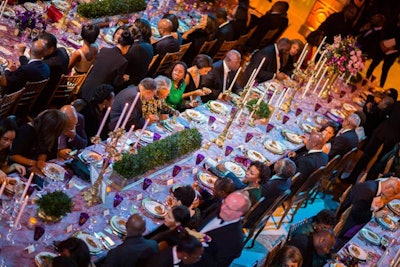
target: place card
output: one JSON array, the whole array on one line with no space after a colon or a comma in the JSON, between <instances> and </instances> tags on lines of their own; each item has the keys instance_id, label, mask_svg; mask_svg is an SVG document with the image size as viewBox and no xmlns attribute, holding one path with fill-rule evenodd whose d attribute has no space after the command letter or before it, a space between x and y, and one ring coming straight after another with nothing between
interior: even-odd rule
<instances>
[{"instance_id":1,"label":"place card","mask_svg":"<svg viewBox=\"0 0 400 267\"><path fill-rule=\"evenodd\" d=\"M68 189L70 189L74 187L75 186L75 182L74 181L70 181L68 184Z\"/></svg>"},{"instance_id":2,"label":"place card","mask_svg":"<svg viewBox=\"0 0 400 267\"><path fill-rule=\"evenodd\" d=\"M169 179L167 182L167 186L169 186L173 185L174 181L173 183L173 179Z\"/></svg>"},{"instance_id":3,"label":"place card","mask_svg":"<svg viewBox=\"0 0 400 267\"><path fill-rule=\"evenodd\" d=\"M71 224L67 226L66 231L68 233L72 232L73 228L73 225Z\"/></svg>"},{"instance_id":4,"label":"place card","mask_svg":"<svg viewBox=\"0 0 400 267\"><path fill-rule=\"evenodd\" d=\"M136 200L139 201L143 199L143 194L141 193L137 195Z\"/></svg>"},{"instance_id":5,"label":"place card","mask_svg":"<svg viewBox=\"0 0 400 267\"><path fill-rule=\"evenodd\" d=\"M24 249L27 250L28 254L30 254L34 252L35 252L35 247L32 243L32 245L30 245Z\"/></svg>"},{"instance_id":6,"label":"place card","mask_svg":"<svg viewBox=\"0 0 400 267\"><path fill-rule=\"evenodd\" d=\"M110 210L109 209L105 209L107 210L104 210L103 214L104 216L108 216L110 214Z\"/></svg>"}]
</instances>

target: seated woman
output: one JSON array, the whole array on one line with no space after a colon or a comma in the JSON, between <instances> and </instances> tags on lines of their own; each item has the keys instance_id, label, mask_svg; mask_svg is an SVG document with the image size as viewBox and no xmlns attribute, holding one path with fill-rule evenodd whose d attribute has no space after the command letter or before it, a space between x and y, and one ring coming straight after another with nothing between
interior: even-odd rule
<instances>
[{"instance_id":1,"label":"seated woman","mask_svg":"<svg viewBox=\"0 0 400 267\"><path fill-rule=\"evenodd\" d=\"M106 111L112 104L115 96L114 89L112 85L103 84L94 89L94 94L92 100L82 109L80 113L84 116L85 120L85 131L90 141L91 137L95 136L104 117ZM108 137L108 130L105 126L100 134L100 138L105 141ZM108 125L110 119L108 118L105 125Z\"/></svg>"},{"instance_id":2,"label":"seated woman","mask_svg":"<svg viewBox=\"0 0 400 267\"><path fill-rule=\"evenodd\" d=\"M58 110L51 109L43 112L37 116L33 122L29 122L18 129L15 141L11 150L11 157L12 161L32 168L35 171L41 171L45 166L45 161L56 158L58 142L58 137L65 131L67 124L67 119L65 114Z\"/></svg>"},{"instance_id":3,"label":"seated woman","mask_svg":"<svg viewBox=\"0 0 400 267\"><path fill-rule=\"evenodd\" d=\"M190 97L195 96L202 96L206 94L202 90L198 90L191 92L186 92L187 85L185 81L185 78L187 74L187 67L185 63L180 61L181 62L175 62L170 68L166 76L171 79L171 88L170 93L166 99L166 103L170 106L175 109L182 110L193 106L185 105L183 100Z\"/></svg>"},{"instance_id":4,"label":"seated woman","mask_svg":"<svg viewBox=\"0 0 400 267\"><path fill-rule=\"evenodd\" d=\"M325 144L322 150L323 150L324 153L329 154L329 152L331 148L331 142L332 140L336 135L339 129L339 127L337 123L333 121L327 121L321 128L319 131L322 132L325 138Z\"/></svg>"},{"instance_id":5,"label":"seated woman","mask_svg":"<svg viewBox=\"0 0 400 267\"><path fill-rule=\"evenodd\" d=\"M303 258L301 253L299 249L293 246L287 245L286 245L280 249L276 255L272 260L271 264L268 266L275 267L282 267L286 266L297 267L301 267L303 262Z\"/></svg>"},{"instance_id":6,"label":"seated woman","mask_svg":"<svg viewBox=\"0 0 400 267\"><path fill-rule=\"evenodd\" d=\"M57 246L59 253L60 251L60 256L66 257L71 259L76 263L78 267L95 267L95 265L91 262L89 249L86 243L82 240L78 238L72 237L60 242Z\"/></svg>"},{"instance_id":7,"label":"seated woman","mask_svg":"<svg viewBox=\"0 0 400 267\"><path fill-rule=\"evenodd\" d=\"M206 88L200 89L199 90L200 80L201 76L207 75L211 70L213 66L213 62L211 58L207 55L202 54L198 54L194 59L191 67L187 70L187 74L185 78L185 82L187 85L185 92L193 92L197 90L198 94L202 93L207 94L211 93L211 90Z\"/></svg>"},{"instance_id":8,"label":"seated woman","mask_svg":"<svg viewBox=\"0 0 400 267\"><path fill-rule=\"evenodd\" d=\"M10 154L10 150L13 142L16 136L17 125L13 117L7 117L0 122L0 162L1 166L0 175L0 184L7 179L7 174L17 170L20 174L25 175L26 171L24 166L20 165L21 164L14 163L10 165L8 163Z\"/></svg>"},{"instance_id":9,"label":"seated woman","mask_svg":"<svg viewBox=\"0 0 400 267\"><path fill-rule=\"evenodd\" d=\"M83 45L72 54L69 60L68 71L70 72L73 68L76 74L84 74L88 72L94 61L99 51L99 47L96 41L99 34L100 33L99 28L96 24L87 24L82 27L81 36L84 42Z\"/></svg>"},{"instance_id":10,"label":"seated woman","mask_svg":"<svg viewBox=\"0 0 400 267\"><path fill-rule=\"evenodd\" d=\"M294 63L296 63L304 46L303 42L301 40L297 39L293 39L292 41L291 39L291 47L289 52L287 56L286 55L285 63L281 67L280 71L286 73L290 77L293 73L294 68Z\"/></svg>"}]
</instances>

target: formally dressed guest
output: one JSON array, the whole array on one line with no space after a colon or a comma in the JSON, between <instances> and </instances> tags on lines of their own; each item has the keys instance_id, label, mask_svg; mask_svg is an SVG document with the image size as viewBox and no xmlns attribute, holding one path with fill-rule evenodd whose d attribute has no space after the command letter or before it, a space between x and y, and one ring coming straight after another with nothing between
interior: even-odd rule
<instances>
[{"instance_id":1,"label":"formally dressed guest","mask_svg":"<svg viewBox=\"0 0 400 267\"><path fill-rule=\"evenodd\" d=\"M195 263L199 261L202 257L204 250L201 242L196 238L190 235L186 234L180 238L178 244L174 246L160 251L148 260L144 266L149 267L155 267L153 266L162 267L172 267L187 266Z\"/></svg>"},{"instance_id":2,"label":"formally dressed guest","mask_svg":"<svg viewBox=\"0 0 400 267\"><path fill-rule=\"evenodd\" d=\"M191 65L195 57L200 51L201 48L205 41L211 41L215 39L215 35L217 30L217 24L215 18L212 14L202 15L199 23L192 27L182 35L184 43L192 43L188 49L182 59L186 64Z\"/></svg>"},{"instance_id":3,"label":"formally dressed guest","mask_svg":"<svg viewBox=\"0 0 400 267\"><path fill-rule=\"evenodd\" d=\"M17 163L9 164L9 160L11 147L14 140L16 136L17 125L13 117L7 117L0 121L0 162L1 166L0 171L0 183L6 182L7 174L16 171L23 175L26 173L25 167Z\"/></svg>"},{"instance_id":4,"label":"formally dressed guest","mask_svg":"<svg viewBox=\"0 0 400 267\"><path fill-rule=\"evenodd\" d=\"M168 19L161 19L158 23L158 30L161 37L160 39L156 40L153 44L155 54L159 54L159 58L162 59L166 53L171 53L179 51L180 47L179 41L175 38L172 35L173 26L172 22Z\"/></svg>"},{"instance_id":5,"label":"formally dressed guest","mask_svg":"<svg viewBox=\"0 0 400 267\"><path fill-rule=\"evenodd\" d=\"M19 68L15 69L15 67L11 61L8 62L8 66L2 74L0 78L0 86L4 87L4 92L8 94L15 92L23 88L26 82L33 82L40 81L46 79L50 77L50 69L48 65L43 61L43 58L46 54L46 43L42 40L35 40L32 44L30 51L30 59L27 64L22 64ZM22 56L25 49L24 46L21 51L18 51L19 56Z\"/></svg>"},{"instance_id":6,"label":"formally dressed guest","mask_svg":"<svg viewBox=\"0 0 400 267\"><path fill-rule=\"evenodd\" d=\"M324 153L329 154L329 152L331 148L331 143L339 130L339 126L336 122L328 120L320 129L319 131L324 135L325 143L322 149Z\"/></svg>"},{"instance_id":7,"label":"formally dressed guest","mask_svg":"<svg viewBox=\"0 0 400 267\"><path fill-rule=\"evenodd\" d=\"M111 48L102 48L96 58L91 71L84 82L80 91L82 98L89 102L92 98L94 89L102 84L109 84L113 86L116 94L122 89L124 81L126 81L130 78L124 75L128 62L124 56L128 52L133 40L132 36L129 30L124 30L118 41L117 45Z\"/></svg>"},{"instance_id":8,"label":"formally dressed guest","mask_svg":"<svg viewBox=\"0 0 400 267\"><path fill-rule=\"evenodd\" d=\"M331 252L336 240L336 238L331 230L323 229L315 232L309 236L307 235L296 235L286 244L296 247L300 250L303 260L303 267L307 267L322 266L330 259Z\"/></svg>"},{"instance_id":9,"label":"formally dressed guest","mask_svg":"<svg viewBox=\"0 0 400 267\"><path fill-rule=\"evenodd\" d=\"M68 257L62 256L57 256L51 260L51 267L78 267L77 263L75 261Z\"/></svg>"},{"instance_id":10,"label":"formally dressed guest","mask_svg":"<svg viewBox=\"0 0 400 267\"><path fill-rule=\"evenodd\" d=\"M143 233L145 232L146 228L146 222L141 215L136 213L130 216L127 221L126 224L127 235L122 244L115 248L109 251L104 261L101 265L103 267L128 267L142 266L143 262L154 255L158 251L158 247L157 243L153 240L148 240L143 237Z\"/></svg>"},{"instance_id":11,"label":"formally dressed guest","mask_svg":"<svg viewBox=\"0 0 400 267\"><path fill-rule=\"evenodd\" d=\"M203 54L198 54L194 59L191 67L187 69L187 74L185 78L185 81L187 85L186 92L191 92L196 90L200 88L200 81L201 77L206 75L212 70L213 66L213 62L211 58L207 55Z\"/></svg>"},{"instance_id":12,"label":"formally dressed guest","mask_svg":"<svg viewBox=\"0 0 400 267\"><path fill-rule=\"evenodd\" d=\"M307 222L303 224L296 229L292 232L290 238L299 234L310 235L314 232L317 231L324 229L328 229L333 230L333 229L337 222L335 215L335 213L329 210L325 209L323 209L316 215L307 219Z\"/></svg>"},{"instance_id":13,"label":"formally dressed guest","mask_svg":"<svg viewBox=\"0 0 400 267\"><path fill-rule=\"evenodd\" d=\"M240 0L239 2L238 0L238 5L234 7L235 12L234 12L233 16L233 20L231 21L234 31L234 39L238 39L241 35L243 35L247 33L247 25L249 21L249 12L248 14L249 8L249 0Z\"/></svg>"},{"instance_id":14,"label":"formally dressed guest","mask_svg":"<svg viewBox=\"0 0 400 267\"><path fill-rule=\"evenodd\" d=\"M118 41L124 31L125 30L127 29L125 25L121 25L117 27L114 32L112 38L113 36L113 41L116 46L118 43Z\"/></svg>"},{"instance_id":15,"label":"formally dressed guest","mask_svg":"<svg viewBox=\"0 0 400 267\"><path fill-rule=\"evenodd\" d=\"M81 36L83 40L83 45L72 54L69 61L68 70L69 72L73 69L76 74L84 74L88 72L90 68L93 64L96 57L99 51L99 46L96 41L100 32L99 27L95 24L87 24L82 27L81 32Z\"/></svg>"},{"instance_id":16,"label":"formally dressed guest","mask_svg":"<svg viewBox=\"0 0 400 267\"><path fill-rule=\"evenodd\" d=\"M229 89L238 69L239 69L241 60L241 56L239 52L235 50L229 50L226 55L224 59L219 61L215 62L211 71L207 75L203 76L200 82L200 87L205 87L211 89L212 92L208 95L201 98L204 103L210 100L214 100L219 97ZM237 94L241 92L242 88L236 81L232 88L232 91Z\"/></svg>"},{"instance_id":17,"label":"formally dressed guest","mask_svg":"<svg viewBox=\"0 0 400 267\"><path fill-rule=\"evenodd\" d=\"M295 246L285 245L285 246L280 249L279 249L278 253L274 256L270 265L268 266L275 267L282 267L286 266L295 267L302 267L303 262L303 258L301 253L299 249Z\"/></svg>"},{"instance_id":18,"label":"formally dressed guest","mask_svg":"<svg viewBox=\"0 0 400 267\"><path fill-rule=\"evenodd\" d=\"M233 26L228 19L227 14L228 16L226 9L224 8L218 8L215 13L216 20L218 27L218 29L215 36L217 40L213 47L212 47L208 53L212 58L219 50L224 41L233 41L235 36Z\"/></svg>"},{"instance_id":19,"label":"formally dressed guest","mask_svg":"<svg viewBox=\"0 0 400 267\"><path fill-rule=\"evenodd\" d=\"M342 213L352 205L352 208L348 217L344 224L342 229L338 236L340 237L351 238L349 235L351 231L346 235L347 231L354 227L360 228L370 220L373 212L381 209L389 202L394 199L400 199L400 179L396 177L392 177L385 180L374 180L366 181L362 183L358 183L354 185L337 214L339 219Z\"/></svg>"},{"instance_id":20,"label":"formally dressed guest","mask_svg":"<svg viewBox=\"0 0 400 267\"><path fill-rule=\"evenodd\" d=\"M78 238L72 237L62 241L57 245L58 251L59 251L61 256L67 257L72 259L77 265L79 267L95 267L95 265L91 262L89 249L86 243L82 240Z\"/></svg>"},{"instance_id":21,"label":"formally dressed guest","mask_svg":"<svg viewBox=\"0 0 400 267\"><path fill-rule=\"evenodd\" d=\"M295 180L291 187L291 191L294 193L299 189L311 174L319 168L326 165L329 159L327 154L323 152L323 147L325 143L325 139L323 134L316 132L312 132L308 139L306 143L306 147L307 151L306 153L296 155L295 153L289 153L296 165L296 169L299 175Z\"/></svg>"},{"instance_id":22,"label":"formally dressed guest","mask_svg":"<svg viewBox=\"0 0 400 267\"><path fill-rule=\"evenodd\" d=\"M337 12L332 14L328 16L324 22L319 26L317 30L323 32L323 35L326 36L326 42L330 44L334 43L334 36L340 35L345 36L351 33L353 21L356 15L357 9L353 4L349 4L342 8L342 12Z\"/></svg>"},{"instance_id":23,"label":"formally dressed guest","mask_svg":"<svg viewBox=\"0 0 400 267\"><path fill-rule=\"evenodd\" d=\"M59 158L66 159L72 157L69 155L71 151L76 150L82 149L86 147L88 142L87 137L85 130L85 120L83 115L77 112L76 112L75 108L71 105L65 105L59 110L66 115L67 119L67 125L65 131L60 136L58 140L58 151L57 155Z\"/></svg>"},{"instance_id":24,"label":"formally dressed guest","mask_svg":"<svg viewBox=\"0 0 400 267\"><path fill-rule=\"evenodd\" d=\"M168 72L167 71L167 75L171 80L171 89L169 94L166 99L166 103L173 108L179 110L183 110L186 108L194 107L189 103L184 103L184 99L191 97L204 96L210 90L204 90L198 89L190 92L186 92L187 85L185 81L185 78L187 74L187 67L185 63L181 61L172 64Z\"/></svg>"},{"instance_id":25,"label":"formally dressed guest","mask_svg":"<svg viewBox=\"0 0 400 267\"><path fill-rule=\"evenodd\" d=\"M93 97L91 101L82 109L80 113L84 116L85 122L85 130L86 134L89 139L97 134L97 132L104 117L107 108L111 107L115 97L114 92L114 88L110 85L102 84L95 89ZM100 134L100 139L104 140L108 138L108 132L107 126L109 122L109 118L107 118L106 127L105 126Z\"/></svg>"},{"instance_id":26,"label":"formally dressed guest","mask_svg":"<svg viewBox=\"0 0 400 267\"><path fill-rule=\"evenodd\" d=\"M353 113L346 117L343 122L341 130L337 134L333 140L332 143L331 149L329 153L329 157L330 159L337 155L344 156L348 152L357 146L359 142L358 137L355 131L355 129L359 126L361 121L359 115Z\"/></svg>"},{"instance_id":27,"label":"formally dressed guest","mask_svg":"<svg viewBox=\"0 0 400 267\"><path fill-rule=\"evenodd\" d=\"M368 58L373 58L379 53L384 53L381 51L380 42L383 38L383 34L382 30L386 20L385 16L382 14L376 14L371 17L369 22L360 29L359 35L357 39L358 44L360 45L363 52Z\"/></svg>"},{"instance_id":28,"label":"formally dressed guest","mask_svg":"<svg viewBox=\"0 0 400 267\"><path fill-rule=\"evenodd\" d=\"M385 96L376 103L372 96L369 102L367 98L366 103L363 108L363 111L366 117L366 120L364 124L364 129L366 136L372 136L373 131L377 128L380 123L385 120L390 113L392 108L395 101L391 96Z\"/></svg>"},{"instance_id":29,"label":"formally dressed guest","mask_svg":"<svg viewBox=\"0 0 400 267\"><path fill-rule=\"evenodd\" d=\"M214 209L210 209L205 214L197 229L199 232L204 233L211 237L211 240L208 245L204 250L203 256L199 262L192 266L209 266L228 267L234 259L240 256L243 245L243 234L241 218L250 208L251 204L249 199L245 193L239 191L235 191L227 196L222 202L220 206L215 205Z\"/></svg>"},{"instance_id":30,"label":"formally dressed guest","mask_svg":"<svg viewBox=\"0 0 400 267\"><path fill-rule=\"evenodd\" d=\"M298 59L300 54L303 49L304 45L302 41L298 39L294 39L292 40L291 41L291 47L289 53L284 55L285 56L283 61L284 61L281 67L280 72L282 72L289 76L293 74L294 67L295 69L294 63L296 63Z\"/></svg>"},{"instance_id":31,"label":"formally dressed guest","mask_svg":"<svg viewBox=\"0 0 400 267\"><path fill-rule=\"evenodd\" d=\"M58 138L65 130L67 126L67 119L65 114L57 110L51 109L43 112L36 117L33 122L25 124L19 128L11 150L11 158L13 162L21 164L28 167L34 167L38 172L45 167L45 161L53 159L57 157Z\"/></svg>"},{"instance_id":32,"label":"formally dressed guest","mask_svg":"<svg viewBox=\"0 0 400 267\"><path fill-rule=\"evenodd\" d=\"M145 42L150 44L150 39L152 35L151 25L150 24L148 20L141 18L139 18L134 21L134 26L136 26L139 30L141 34L141 39Z\"/></svg>"},{"instance_id":33,"label":"formally dressed guest","mask_svg":"<svg viewBox=\"0 0 400 267\"><path fill-rule=\"evenodd\" d=\"M173 37L179 41L179 45L181 45L183 40L182 37L182 36L178 29L179 27L179 21L176 15L171 13L167 13L162 16L162 19L167 19L171 21L173 26L172 25L172 29L171 33Z\"/></svg>"},{"instance_id":34,"label":"formally dressed guest","mask_svg":"<svg viewBox=\"0 0 400 267\"><path fill-rule=\"evenodd\" d=\"M190 213L189 208L183 205L178 205L180 206L175 206L170 209L167 214L164 218L164 224L157 229L152 233L146 237L150 238L160 244L162 242L167 245L171 247L177 245L180 238L185 227L187 227L190 220Z\"/></svg>"},{"instance_id":35,"label":"formally dressed guest","mask_svg":"<svg viewBox=\"0 0 400 267\"><path fill-rule=\"evenodd\" d=\"M116 95L113 103L111 107L109 129L113 130L116 125L119 118L123 110L126 103L132 103L138 93L140 92L140 96L138 101L135 106L126 126L126 128L128 131L132 124L134 124L136 129L142 128L145 122L142 111L142 102L148 100L152 99L154 97L157 86L156 82L151 78L145 78L140 82L138 86L131 86L123 90Z\"/></svg>"},{"instance_id":36,"label":"formally dressed guest","mask_svg":"<svg viewBox=\"0 0 400 267\"><path fill-rule=\"evenodd\" d=\"M242 80L242 85L246 84L254 69L256 69L260 64L263 58L266 58L260 70L255 79L256 82L261 83L271 79L275 76L276 79L281 80L285 79L287 77L286 73L280 72L281 59L284 55L289 53L291 45L289 39L285 38L281 38L277 43L267 46L259 50L252 56L249 64L246 68Z\"/></svg>"}]
</instances>

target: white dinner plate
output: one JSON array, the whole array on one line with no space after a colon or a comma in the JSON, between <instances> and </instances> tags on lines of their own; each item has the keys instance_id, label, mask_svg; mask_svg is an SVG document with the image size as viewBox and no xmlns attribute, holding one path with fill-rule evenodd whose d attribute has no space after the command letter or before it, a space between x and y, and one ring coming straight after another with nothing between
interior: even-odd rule
<instances>
[{"instance_id":1,"label":"white dinner plate","mask_svg":"<svg viewBox=\"0 0 400 267\"><path fill-rule=\"evenodd\" d=\"M385 214L381 216L376 218L378 223L384 227L385 228L389 230L394 230L396 228L396 224L393 219L389 216Z\"/></svg>"},{"instance_id":2,"label":"white dinner plate","mask_svg":"<svg viewBox=\"0 0 400 267\"><path fill-rule=\"evenodd\" d=\"M17 177L7 177L7 184L5 188L5 191L7 191L11 194L15 193L16 190L18 186L19 185L21 184L21 180Z\"/></svg>"},{"instance_id":3,"label":"white dinner plate","mask_svg":"<svg viewBox=\"0 0 400 267\"><path fill-rule=\"evenodd\" d=\"M43 265L45 262L47 258L50 264L51 264L52 259L58 256L57 254L50 252L39 252L35 257L35 262L38 267L46 266L48 265Z\"/></svg>"},{"instance_id":4,"label":"white dinner plate","mask_svg":"<svg viewBox=\"0 0 400 267\"><path fill-rule=\"evenodd\" d=\"M142 207L150 214L157 218L164 218L164 217L167 213L167 209L164 204L161 203L156 201L149 198L145 198L147 199L143 199L142 203Z\"/></svg>"},{"instance_id":5,"label":"white dinner plate","mask_svg":"<svg viewBox=\"0 0 400 267\"><path fill-rule=\"evenodd\" d=\"M154 134L153 132L146 130L144 130L142 135L140 139L145 142L150 143L152 143L153 142ZM137 130L139 131L135 131L136 138L137 136L138 138L142 130Z\"/></svg>"},{"instance_id":6,"label":"white dinner plate","mask_svg":"<svg viewBox=\"0 0 400 267\"><path fill-rule=\"evenodd\" d=\"M205 120L205 116L199 112L195 110L189 109L185 111L186 113L189 117L191 119L195 121L201 122Z\"/></svg>"},{"instance_id":7,"label":"white dinner plate","mask_svg":"<svg viewBox=\"0 0 400 267\"><path fill-rule=\"evenodd\" d=\"M169 120L164 121L164 126L170 131L179 131L184 130L184 126L175 120L171 119L167 119Z\"/></svg>"},{"instance_id":8,"label":"white dinner plate","mask_svg":"<svg viewBox=\"0 0 400 267\"><path fill-rule=\"evenodd\" d=\"M252 161L256 161L265 162L266 160L266 159L260 152L253 150L248 150L247 153L248 158Z\"/></svg>"},{"instance_id":9,"label":"white dinner plate","mask_svg":"<svg viewBox=\"0 0 400 267\"><path fill-rule=\"evenodd\" d=\"M64 168L54 163L46 163L45 167L42 170L42 171L45 176L54 180L58 180L60 181L64 180L65 172Z\"/></svg>"},{"instance_id":10,"label":"white dinner plate","mask_svg":"<svg viewBox=\"0 0 400 267\"><path fill-rule=\"evenodd\" d=\"M228 108L226 105L220 102L216 101L210 101L209 106L211 110L217 113L227 113L229 109Z\"/></svg>"},{"instance_id":11,"label":"white dinner plate","mask_svg":"<svg viewBox=\"0 0 400 267\"><path fill-rule=\"evenodd\" d=\"M357 111L356 107L353 106L353 105L346 103L343 104L343 109L344 109L349 112L352 112Z\"/></svg>"},{"instance_id":12,"label":"white dinner plate","mask_svg":"<svg viewBox=\"0 0 400 267\"><path fill-rule=\"evenodd\" d=\"M314 117L314 121L318 124L320 125L324 124L324 121L326 121L325 117L321 115L317 115Z\"/></svg>"},{"instance_id":13,"label":"white dinner plate","mask_svg":"<svg viewBox=\"0 0 400 267\"><path fill-rule=\"evenodd\" d=\"M78 155L79 158L87 163L91 164L92 163L96 163L102 161L102 156L99 154L93 151L87 150L85 150Z\"/></svg>"},{"instance_id":14,"label":"white dinner plate","mask_svg":"<svg viewBox=\"0 0 400 267\"><path fill-rule=\"evenodd\" d=\"M266 140L264 143L265 148L269 151L275 154L283 154L286 148L282 143L278 141Z\"/></svg>"},{"instance_id":15,"label":"white dinner plate","mask_svg":"<svg viewBox=\"0 0 400 267\"><path fill-rule=\"evenodd\" d=\"M348 247L348 250L351 255L352 256L360 260L361 260L365 261L367 258L367 252L365 250L358 246L354 244L350 244Z\"/></svg>"},{"instance_id":16,"label":"white dinner plate","mask_svg":"<svg viewBox=\"0 0 400 267\"><path fill-rule=\"evenodd\" d=\"M126 235L126 222L127 220L121 217L117 216L113 216L110 221L110 224L112 228L118 232L123 234Z\"/></svg>"},{"instance_id":17,"label":"white dinner plate","mask_svg":"<svg viewBox=\"0 0 400 267\"><path fill-rule=\"evenodd\" d=\"M37 3L25 2L23 5L26 10L31 11L35 11L37 13L43 13L43 11L42 7L38 4Z\"/></svg>"},{"instance_id":18,"label":"white dinner plate","mask_svg":"<svg viewBox=\"0 0 400 267\"><path fill-rule=\"evenodd\" d=\"M286 139L291 142L295 144L299 144L303 143L303 140L299 134L286 130L284 130L283 129L282 134L285 138Z\"/></svg>"},{"instance_id":19,"label":"white dinner plate","mask_svg":"<svg viewBox=\"0 0 400 267\"><path fill-rule=\"evenodd\" d=\"M226 162L225 163L224 165L226 169L234 174L238 177L241 178L245 177L245 173L246 173L244 169L239 165L233 162L228 162L230 161Z\"/></svg>"},{"instance_id":20,"label":"white dinner plate","mask_svg":"<svg viewBox=\"0 0 400 267\"><path fill-rule=\"evenodd\" d=\"M307 133L311 133L312 131L318 129L312 125L308 123L301 123L301 128Z\"/></svg>"},{"instance_id":21,"label":"white dinner plate","mask_svg":"<svg viewBox=\"0 0 400 267\"><path fill-rule=\"evenodd\" d=\"M360 234L362 237L371 243L375 245L380 245L380 237L376 234L370 230L365 228L363 228L362 230L361 228Z\"/></svg>"},{"instance_id":22,"label":"white dinner plate","mask_svg":"<svg viewBox=\"0 0 400 267\"><path fill-rule=\"evenodd\" d=\"M214 188L214 184L218 178L218 177L215 176L208 173L200 172L197 175L198 179L202 185L203 185L207 187L212 189Z\"/></svg>"},{"instance_id":23,"label":"white dinner plate","mask_svg":"<svg viewBox=\"0 0 400 267\"><path fill-rule=\"evenodd\" d=\"M342 111L341 111L337 109L334 108L330 110L330 113L336 117L339 118L344 119L345 117L345 116Z\"/></svg>"},{"instance_id":24,"label":"white dinner plate","mask_svg":"<svg viewBox=\"0 0 400 267\"><path fill-rule=\"evenodd\" d=\"M95 254L99 253L102 249L102 245L99 239L95 237L85 233L80 232L76 237L84 241L87 245L91 254Z\"/></svg>"},{"instance_id":25,"label":"white dinner plate","mask_svg":"<svg viewBox=\"0 0 400 267\"><path fill-rule=\"evenodd\" d=\"M387 204L388 208L397 215L400 216L400 200L398 199L394 199L396 200L393 200Z\"/></svg>"}]
</instances>

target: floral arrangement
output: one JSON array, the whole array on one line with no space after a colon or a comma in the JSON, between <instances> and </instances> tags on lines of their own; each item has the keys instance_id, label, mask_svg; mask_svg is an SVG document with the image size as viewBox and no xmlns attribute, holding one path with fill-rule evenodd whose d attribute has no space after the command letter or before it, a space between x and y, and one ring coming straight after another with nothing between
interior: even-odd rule
<instances>
[{"instance_id":1,"label":"floral arrangement","mask_svg":"<svg viewBox=\"0 0 400 267\"><path fill-rule=\"evenodd\" d=\"M334 37L334 43L330 45L326 45L326 49L327 65L332 66L335 72L344 72L348 75L354 76L364 68L364 59L361 51L354 37L350 36L343 38L339 35Z\"/></svg>"},{"instance_id":2,"label":"floral arrangement","mask_svg":"<svg viewBox=\"0 0 400 267\"><path fill-rule=\"evenodd\" d=\"M45 20L42 14L37 13L34 11L30 11L20 12L16 11L16 16L15 20L17 28L22 31L27 29L28 28L32 30L35 29L42 31L44 31L45 30L47 25L46 24Z\"/></svg>"},{"instance_id":3,"label":"floral arrangement","mask_svg":"<svg viewBox=\"0 0 400 267\"><path fill-rule=\"evenodd\" d=\"M86 18L95 18L107 16L111 16L123 14L127 14L141 11L145 10L147 5L145 0L103 0L101 1L92 1L88 3L82 3L78 6L77 13L82 16Z\"/></svg>"}]
</instances>

